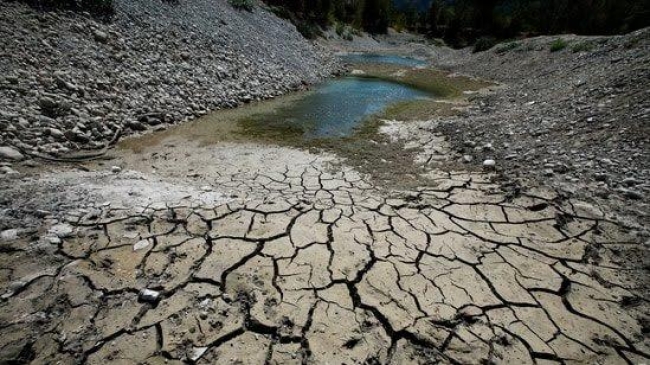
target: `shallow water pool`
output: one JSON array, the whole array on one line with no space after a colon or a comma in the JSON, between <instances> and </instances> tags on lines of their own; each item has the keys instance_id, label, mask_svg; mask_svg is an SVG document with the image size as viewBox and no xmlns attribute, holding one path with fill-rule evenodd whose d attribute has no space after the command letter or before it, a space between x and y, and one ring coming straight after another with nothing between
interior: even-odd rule
<instances>
[{"instance_id":1,"label":"shallow water pool","mask_svg":"<svg viewBox=\"0 0 650 365\"><path fill-rule=\"evenodd\" d=\"M372 54L362 53L353 53L339 56L343 62L352 63L363 63L386 64L390 64L409 67L425 66L429 63L425 61L409 57L393 55Z\"/></svg>"},{"instance_id":2,"label":"shallow water pool","mask_svg":"<svg viewBox=\"0 0 650 365\"><path fill-rule=\"evenodd\" d=\"M351 134L356 126L369 116L383 111L388 105L402 101L432 97L430 93L401 84L372 78L346 77L327 81L318 86L304 97L270 115L259 115L254 118L257 123L265 123L267 128L276 125L280 127L303 131L303 136L309 138L334 137L345 136Z\"/></svg>"}]
</instances>

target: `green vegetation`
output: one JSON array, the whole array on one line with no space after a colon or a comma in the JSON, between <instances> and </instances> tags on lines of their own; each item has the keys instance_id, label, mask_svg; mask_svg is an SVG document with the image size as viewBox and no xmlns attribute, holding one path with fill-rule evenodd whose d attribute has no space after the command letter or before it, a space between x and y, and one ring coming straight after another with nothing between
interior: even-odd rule
<instances>
[{"instance_id":1,"label":"green vegetation","mask_svg":"<svg viewBox=\"0 0 650 365\"><path fill-rule=\"evenodd\" d=\"M502 43L497 46L495 50L495 53L499 54L518 49L521 45L518 42L514 41L509 41L511 42Z\"/></svg>"},{"instance_id":2,"label":"green vegetation","mask_svg":"<svg viewBox=\"0 0 650 365\"><path fill-rule=\"evenodd\" d=\"M245 10L251 12L254 8L254 0L228 0L231 6L232 6L237 9Z\"/></svg>"},{"instance_id":3,"label":"green vegetation","mask_svg":"<svg viewBox=\"0 0 650 365\"><path fill-rule=\"evenodd\" d=\"M649 0L556 0L550 1L528 0L434 0L426 16L426 31L430 36L444 38L447 43L456 46L465 46L487 36L504 39L543 34L560 34L565 33L588 34L613 34L627 32L650 25Z\"/></svg>"},{"instance_id":4,"label":"green vegetation","mask_svg":"<svg viewBox=\"0 0 650 365\"><path fill-rule=\"evenodd\" d=\"M475 42L473 50L474 53L482 52L490 49L496 45L497 44L497 40L493 37L481 37Z\"/></svg>"},{"instance_id":5,"label":"green vegetation","mask_svg":"<svg viewBox=\"0 0 650 365\"><path fill-rule=\"evenodd\" d=\"M360 76L380 79L400 83L422 90L432 93L440 97L451 98L456 98L462 96L462 91L473 90L478 90L489 86L492 84L465 77L449 77L448 73L438 70L430 69L426 68L422 69L406 69L398 65L382 64L355 64L355 68L365 71L365 75Z\"/></svg>"},{"instance_id":6,"label":"green vegetation","mask_svg":"<svg viewBox=\"0 0 650 365\"><path fill-rule=\"evenodd\" d=\"M596 46L592 43L588 42L583 42L575 44L572 48L571 47L572 52L576 53L583 52L591 52L595 47Z\"/></svg>"},{"instance_id":7,"label":"green vegetation","mask_svg":"<svg viewBox=\"0 0 650 365\"><path fill-rule=\"evenodd\" d=\"M276 14L291 21L302 33L311 36L321 33L320 28L341 23L357 29L362 29L371 33L386 33L391 21L391 0L273 0L264 0ZM346 34L342 33L345 38L351 38L351 33Z\"/></svg>"},{"instance_id":8,"label":"green vegetation","mask_svg":"<svg viewBox=\"0 0 650 365\"><path fill-rule=\"evenodd\" d=\"M346 40L351 41L353 40L353 36L355 35L359 35L360 33L356 30L348 25L341 23L337 23L335 28L337 35Z\"/></svg>"},{"instance_id":9,"label":"green vegetation","mask_svg":"<svg viewBox=\"0 0 650 365\"><path fill-rule=\"evenodd\" d=\"M564 40L560 38L557 39L551 43L550 50L552 52L556 52L560 51L564 49L568 46L568 43Z\"/></svg>"}]
</instances>

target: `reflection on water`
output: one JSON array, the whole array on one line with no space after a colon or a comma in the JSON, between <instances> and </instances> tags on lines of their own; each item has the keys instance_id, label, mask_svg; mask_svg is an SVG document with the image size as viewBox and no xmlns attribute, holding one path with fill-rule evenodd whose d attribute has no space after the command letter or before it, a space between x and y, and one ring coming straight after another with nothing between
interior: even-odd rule
<instances>
[{"instance_id":1,"label":"reflection on water","mask_svg":"<svg viewBox=\"0 0 650 365\"><path fill-rule=\"evenodd\" d=\"M343 62L350 63L363 63L386 64L390 64L409 67L425 66L429 63L425 61L413 58L394 55L368 54L361 53L356 54L348 54L340 56Z\"/></svg>"},{"instance_id":2,"label":"reflection on water","mask_svg":"<svg viewBox=\"0 0 650 365\"><path fill-rule=\"evenodd\" d=\"M353 131L354 127L368 116L380 112L390 104L397 102L421 98L431 97L431 94L402 84L368 78L346 77L327 81L319 86L312 92L292 104L281 109L272 116L257 116L258 122L264 122L264 118L268 118L267 122L281 124L285 127L298 128L304 131L305 137L329 137L349 135Z\"/></svg>"}]
</instances>

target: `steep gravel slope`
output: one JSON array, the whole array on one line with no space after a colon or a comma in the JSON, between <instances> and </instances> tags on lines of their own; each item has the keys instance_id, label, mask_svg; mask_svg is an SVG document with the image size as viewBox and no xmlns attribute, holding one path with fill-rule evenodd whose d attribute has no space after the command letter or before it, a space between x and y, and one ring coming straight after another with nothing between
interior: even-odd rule
<instances>
[{"instance_id":1,"label":"steep gravel slope","mask_svg":"<svg viewBox=\"0 0 650 365\"><path fill-rule=\"evenodd\" d=\"M226 0L191 0L175 5L159 0L116 0L116 17L108 24L100 23L84 15L66 12L39 13L21 4L1 1L0 9L0 146L12 146L23 154L65 155L71 150L82 148L101 148L121 134L145 130L152 126L162 128L166 124L192 119L210 110L235 106L245 102L273 97L315 81L330 74L334 66L319 50L303 39L293 26L257 5L253 12L234 10ZM5 148L0 159L21 159L16 153Z\"/></svg>"}]
</instances>

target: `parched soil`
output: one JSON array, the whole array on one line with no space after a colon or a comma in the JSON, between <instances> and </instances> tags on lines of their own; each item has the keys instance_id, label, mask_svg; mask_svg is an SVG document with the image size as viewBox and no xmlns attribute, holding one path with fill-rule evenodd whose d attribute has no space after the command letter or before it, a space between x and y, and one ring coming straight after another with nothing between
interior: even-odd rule
<instances>
[{"instance_id":1,"label":"parched soil","mask_svg":"<svg viewBox=\"0 0 650 365\"><path fill-rule=\"evenodd\" d=\"M380 184L375 177L336 154L241 138L226 138L232 124L223 123L203 139L200 120L163 133L125 141L103 159L76 165L17 166L21 174L0 179L1 222L6 227L0 240L0 362L46 364L506 364L638 364L650 361L647 238L634 217L621 219L610 204L578 197L560 186L544 185L532 177L512 179L497 158L496 172L458 161L463 153L444 125L468 122L447 114L422 121L390 121L378 128L376 158L396 145L408 151L401 163L418 166L420 185ZM480 110L481 98L505 98L507 87L468 101L463 110ZM382 177L394 165L376 163ZM631 200L628 205L643 210L643 204Z\"/></svg>"}]
</instances>

